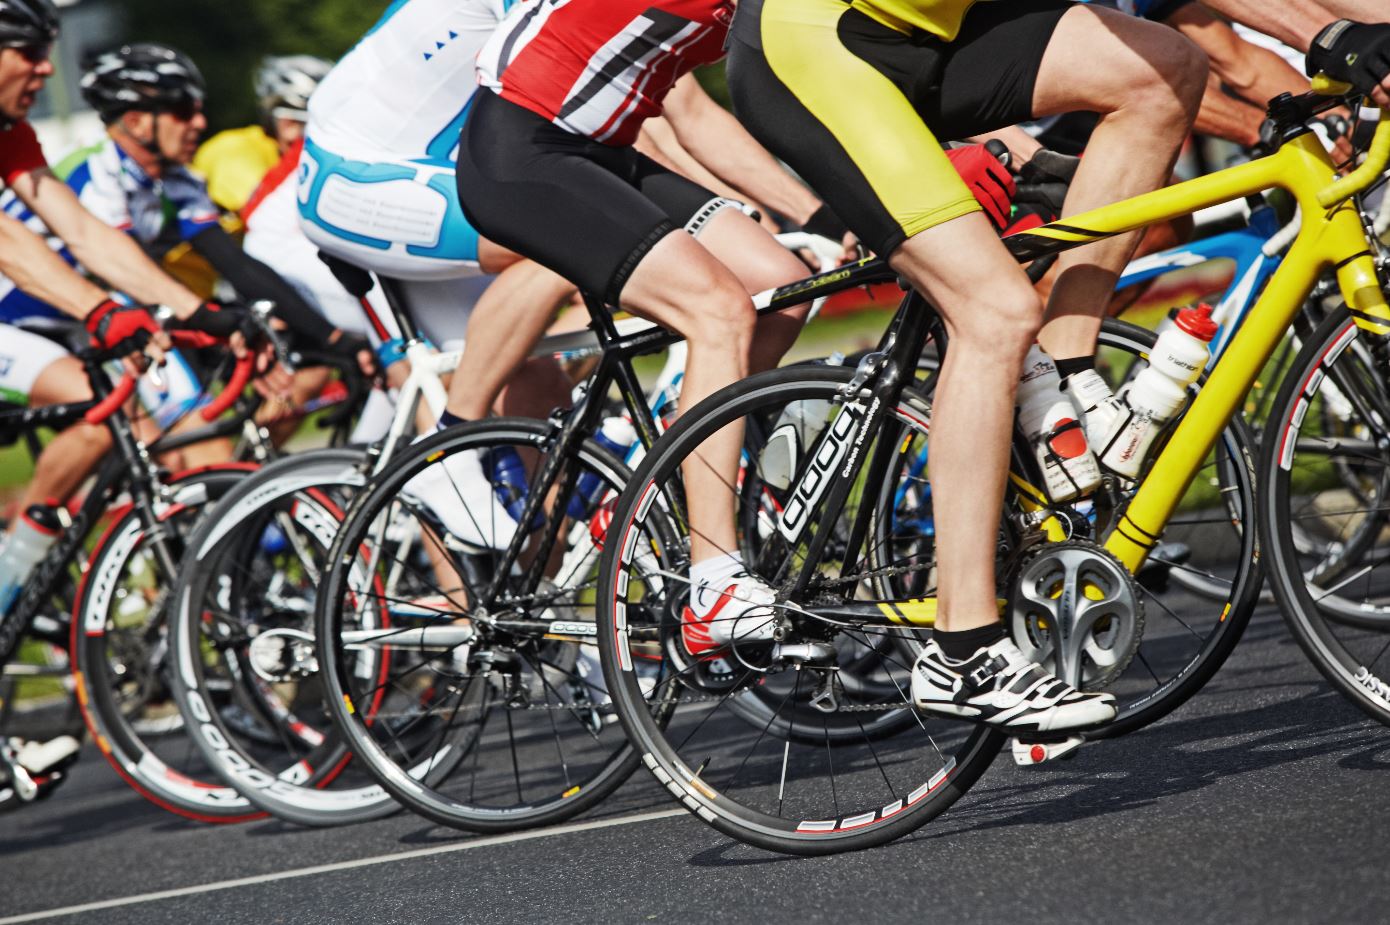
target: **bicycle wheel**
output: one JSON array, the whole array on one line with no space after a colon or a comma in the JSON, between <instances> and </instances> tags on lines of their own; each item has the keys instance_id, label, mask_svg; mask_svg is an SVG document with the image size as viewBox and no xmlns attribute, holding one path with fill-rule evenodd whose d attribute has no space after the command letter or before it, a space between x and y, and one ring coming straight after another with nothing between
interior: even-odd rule
<instances>
[{"instance_id":1,"label":"bicycle wheel","mask_svg":"<svg viewBox=\"0 0 1390 925\"><path fill-rule=\"evenodd\" d=\"M152 531L135 509L127 509L116 517L94 552L75 607L70 652L84 719L104 755L126 782L151 801L175 813L207 822L237 822L258 816L258 810L210 771L184 730L182 718L170 698L166 612L175 576L164 575L152 546L157 534L172 543L177 553L203 511L245 477L252 467L231 466L193 472L172 480L173 503L160 514L160 531Z\"/></svg>"},{"instance_id":2,"label":"bicycle wheel","mask_svg":"<svg viewBox=\"0 0 1390 925\"><path fill-rule=\"evenodd\" d=\"M715 660L690 659L680 641L680 619L688 593L686 546L669 527L684 503L680 474L709 436L732 424L745 426L746 479L763 460L760 446L748 444L748 434L774 434L791 404L821 409L827 423L844 404L838 392L853 377L853 369L795 367L756 375L715 394L681 418L652 450L617 503L599 571L599 638L606 679L624 726L646 766L673 795L709 825L740 840L772 850L811 855L869 847L910 832L946 809L985 771L999 750L1003 736L979 726L921 718L910 714L909 662L884 641L889 631L827 616L841 608L875 602L876 569L863 555L848 562L847 546L834 539L816 566L819 575L805 597L784 604L792 628L778 645L753 652L740 647ZM775 588L805 559L805 546L785 541L771 512L786 510L788 499L763 472L768 487L758 493L761 516L735 517L748 567ZM862 459L873 459L882 440L925 439L930 413L925 401L909 391L894 410L882 435L863 448ZM884 684L866 690L838 679L838 658L869 655ZM864 505L878 505L884 486L868 484L862 471L841 519L827 524L835 538ZM892 738L862 726L880 714L910 715L911 722ZM730 485L728 505L749 504L738 485ZM813 524L828 516L813 508L806 517ZM818 455L807 443L802 459ZM857 736L841 734L859 724ZM795 487L785 476L774 482Z\"/></svg>"},{"instance_id":3,"label":"bicycle wheel","mask_svg":"<svg viewBox=\"0 0 1390 925\"><path fill-rule=\"evenodd\" d=\"M504 567L502 553L460 545L407 486L418 474L467 453L484 462L496 487L519 501L531 490L529 481L505 482L501 476L521 466L531 479L557 432L539 421L498 418L448 430L412 447L394 460L389 471L355 500L331 549L316 618L319 659L331 715L356 757L382 786L410 809L438 823L476 831L505 831L564 820L597 803L635 769L635 758L613 716L594 645L593 579L608 503L628 480L625 466L593 440L580 445L571 489L562 498L547 490L550 514L522 527L528 538L518 567ZM376 673L362 670L362 651L374 651L381 667ZM528 590L525 575L534 566L545 578ZM494 577L500 590L485 609L481 603ZM559 524L555 543L546 543L547 524ZM440 484L453 484L446 467Z\"/></svg>"},{"instance_id":4,"label":"bicycle wheel","mask_svg":"<svg viewBox=\"0 0 1390 925\"><path fill-rule=\"evenodd\" d=\"M341 523L347 500L366 483L366 450L325 450L306 453L266 466L233 489L191 535L174 592L171 614L172 691L190 736L209 766L258 808L297 825L321 826L364 821L395 812L400 806L359 767L349 764L347 747L329 719L312 649L313 613L329 547Z\"/></svg>"},{"instance_id":5,"label":"bicycle wheel","mask_svg":"<svg viewBox=\"0 0 1390 925\"><path fill-rule=\"evenodd\" d=\"M1390 471L1390 397L1386 384L1387 357L1376 339L1364 338L1346 310L1332 313L1306 343L1277 397L1261 461L1261 519L1270 555L1271 584L1295 639L1332 686L1381 723L1390 724L1390 686L1383 678L1390 641L1390 553L1385 532Z\"/></svg>"}]
</instances>

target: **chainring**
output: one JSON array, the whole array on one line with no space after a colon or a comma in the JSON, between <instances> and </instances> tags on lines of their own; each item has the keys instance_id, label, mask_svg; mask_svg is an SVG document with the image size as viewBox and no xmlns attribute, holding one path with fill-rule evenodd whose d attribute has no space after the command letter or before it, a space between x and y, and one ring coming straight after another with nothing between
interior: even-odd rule
<instances>
[{"instance_id":1,"label":"chainring","mask_svg":"<svg viewBox=\"0 0 1390 925\"><path fill-rule=\"evenodd\" d=\"M1141 589L1122 563L1111 553L1091 541L1075 539L1036 545L1015 560L1008 585L1008 622L1013 638L1024 654L1068 683L1087 690L1103 689L1115 681L1134 659L1143 636L1144 612Z\"/></svg>"}]
</instances>

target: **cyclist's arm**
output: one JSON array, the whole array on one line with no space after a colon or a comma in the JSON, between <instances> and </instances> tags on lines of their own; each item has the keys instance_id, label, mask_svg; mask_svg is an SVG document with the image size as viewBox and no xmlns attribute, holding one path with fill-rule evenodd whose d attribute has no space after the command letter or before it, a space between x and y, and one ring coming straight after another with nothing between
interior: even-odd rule
<instances>
[{"instance_id":1,"label":"cyclist's arm","mask_svg":"<svg viewBox=\"0 0 1390 925\"><path fill-rule=\"evenodd\" d=\"M303 336L310 343L327 345L333 338L335 328L307 303L297 290L266 264L247 255L241 247L219 224L213 223L189 237L189 244L207 259L216 271L227 280L242 298L249 300L270 300L276 304L275 314L289 326L295 334Z\"/></svg>"},{"instance_id":2,"label":"cyclist's arm","mask_svg":"<svg viewBox=\"0 0 1390 925\"><path fill-rule=\"evenodd\" d=\"M103 222L84 207L73 190L44 168L16 176L11 186L17 195L69 249L82 266L114 288L143 303L167 305L180 319L192 315L201 303L201 299L162 271L129 235ZM38 237L29 232L29 237L37 241Z\"/></svg>"},{"instance_id":3,"label":"cyclist's arm","mask_svg":"<svg viewBox=\"0 0 1390 925\"><path fill-rule=\"evenodd\" d=\"M1301 51L1307 51L1319 31L1337 18L1345 18L1368 23L1385 22L1388 16L1383 0L1277 0L1204 0L1205 4L1217 12L1252 28L1272 36Z\"/></svg>"},{"instance_id":4,"label":"cyclist's arm","mask_svg":"<svg viewBox=\"0 0 1390 925\"><path fill-rule=\"evenodd\" d=\"M1276 53L1243 40L1231 26L1197 4L1187 4L1164 21L1195 42L1208 56L1214 73L1224 85L1245 101L1262 109L1268 101L1285 92L1298 95L1307 89L1307 78L1293 68Z\"/></svg>"},{"instance_id":5,"label":"cyclist's arm","mask_svg":"<svg viewBox=\"0 0 1390 925\"><path fill-rule=\"evenodd\" d=\"M634 146L642 153L669 169L695 182L715 194L741 201L762 213L762 223L771 231L777 231L776 222L764 207L745 193L726 184L695 159L676 139L674 131L664 117L655 117L643 123Z\"/></svg>"},{"instance_id":6,"label":"cyclist's arm","mask_svg":"<svg viewBox=\"0 0 1390 925\"><path fill-rule=\"evenodd\" d=\"M1208 84L1194 126L1194 132L1227 140L1247 148L1256 145L1260 141L1259 130L1265 116L1265 111L1226 93L1218 76L1213 73L1208 76Z\"/></svg>"},{"instance_id":7,"label":"cyclist's arm","mask_svg":"<svg viewBox=\"0 0 1390 925\"><path fill-rule=\"evenodd\" d=\"M682 146L698 161L725 182L798 224L806 222L821 206L820 200L802 184L789 174L741 125L736 119L708 96L691 74L677 82L665 100L665 115Z\"/></svg>"},{"instance_id":8,"label":"cyclist's arm","mask_svg":"<svg viewBox=\"0 0 1390 925\"><path fill-rule=\"evenodd\" d=\"M107 293L92 282L82 276L53 251L41 237L7 214L0 212L0 271L10 278L19 289L78 319L83 319L107 299Z\"/></svg>"}]
</instances>

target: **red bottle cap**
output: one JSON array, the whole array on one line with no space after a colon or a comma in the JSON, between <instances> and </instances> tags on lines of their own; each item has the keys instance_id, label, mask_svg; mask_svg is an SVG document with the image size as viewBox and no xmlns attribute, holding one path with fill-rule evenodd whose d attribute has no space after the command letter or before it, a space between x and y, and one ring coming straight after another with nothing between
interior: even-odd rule
<instances>
[{"instance_id":1,"label":"red bottle cap","mask_svg":"<svg viewBox=\"0 0 1390 925\"><path fill-rule=\"evenodd\" d=\"M1205 342L1212 342L1220 327L1211 317L1213 310L1210 305L1203 303L1194 307L1182 310L1178 314L1175 321L1177 327L1194 337Z\"/></svg>"}]
</instances>

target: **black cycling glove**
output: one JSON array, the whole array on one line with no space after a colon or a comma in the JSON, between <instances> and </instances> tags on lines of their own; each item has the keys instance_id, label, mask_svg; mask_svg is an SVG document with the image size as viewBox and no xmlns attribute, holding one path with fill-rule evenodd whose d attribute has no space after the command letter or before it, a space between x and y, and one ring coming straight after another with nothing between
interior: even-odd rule
<instances>
[{"instance_id":1,"label":"black cycling glove","mask_svg":"<svg viewBox=\"0 0 1390 925\"><path fill-rule=\"evenodd\" d=\"M802 226L801 230L807 233L821 236L837 242L841 241L850 230L839 218L828 205L822 204L817 210Z\"/></svg>"},{"instance_id":2,"label":"black cycling glove","mask_svg":"<svg viewBox=\"0 0 1390 925\"><path fill-rule=\"evenodd\" d=\"M245 308L204 301L192 315L170 326L182 330L199 332L221 340L226 340L236 333L247 331L250 326L250 314Z\"/></svg>"},{"instance_id":3,"label":"black cycling glove","mask_svg":"<svg viewBox=\"0 0 1390 925\"><path fill-rule=\"evenodd\" d=\"M1031 160L1019 170L1015 202L1020 212L1037 215L1045 222L1055 221L1060 216L1072 180L1080 163L1079 158L1061 154L1047 149L1042 149L1035 153Z\"/></svg>"},{"instance_id":4,"label":"black cycling glove","mask_svg":"<svg viewBox=\"0 0 1390 925\"><path fill-rule=\"evenodd\" d=\"M1390 73L1390 24L1365 24L1343 19L1333 23L1322 30L1314 40L1306 59L1307 72L1311 77L1323 72L1333 78L1350 84L1357 90L1367 94L1373 92Z\"/></svg>"}]
</instances>

